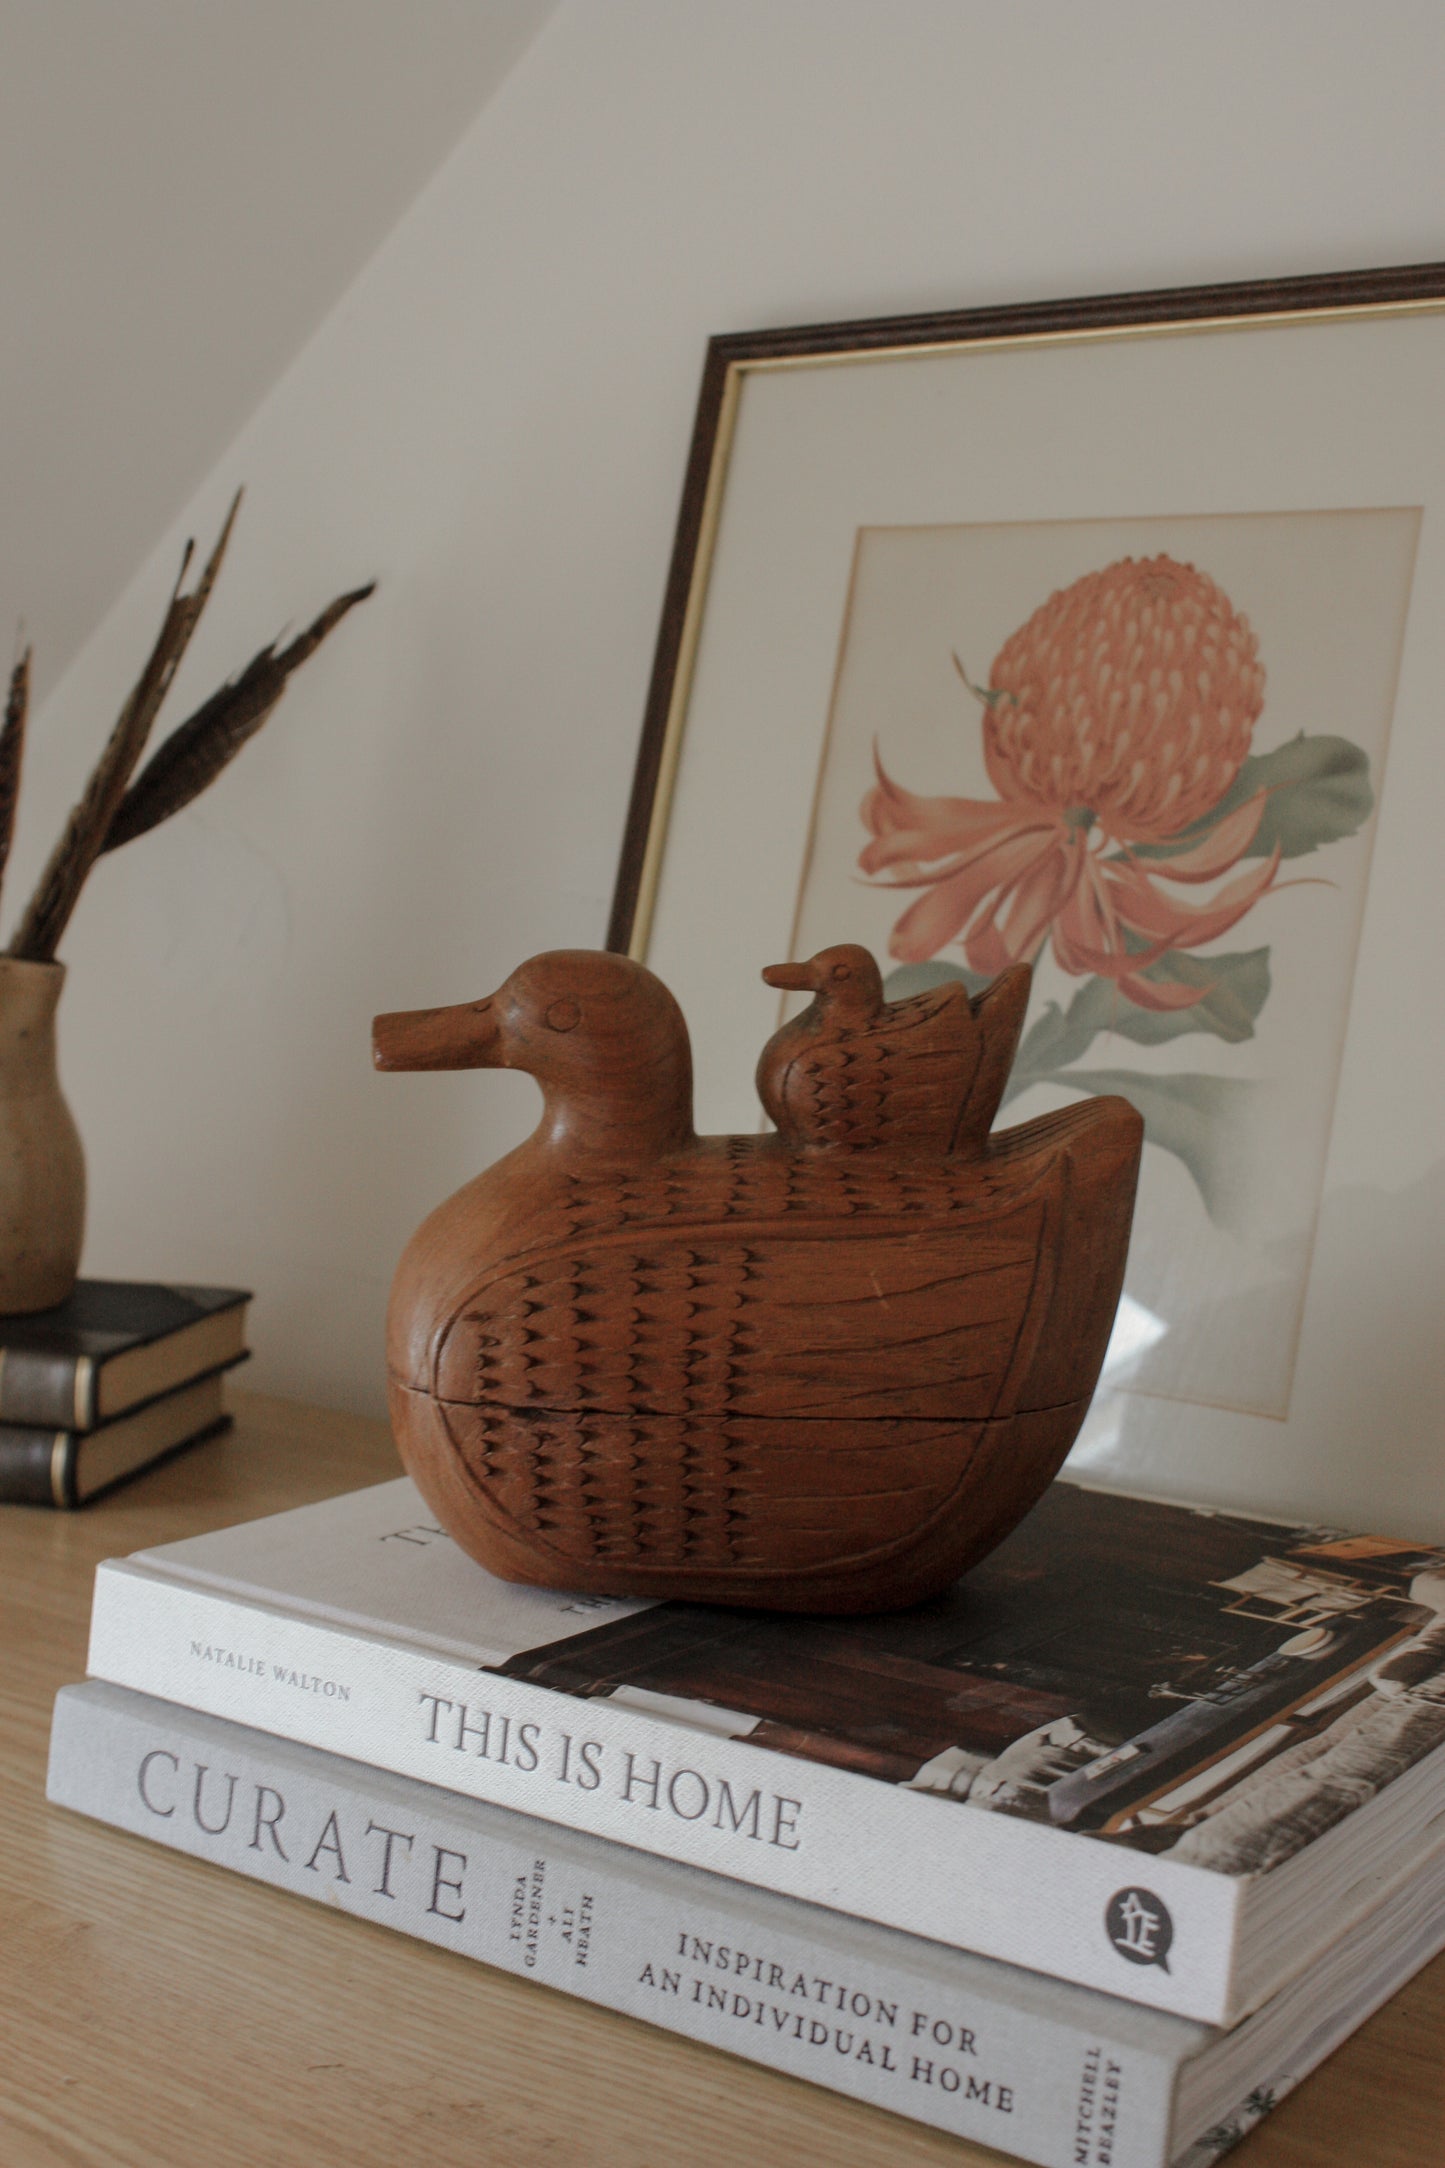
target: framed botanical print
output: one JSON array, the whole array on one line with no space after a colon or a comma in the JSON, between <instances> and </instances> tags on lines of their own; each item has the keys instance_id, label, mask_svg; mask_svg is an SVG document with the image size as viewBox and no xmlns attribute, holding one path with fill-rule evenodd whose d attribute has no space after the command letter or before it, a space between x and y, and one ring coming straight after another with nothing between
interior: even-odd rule
<instances>
[{"instance_id":1,"label":"framed botanical print","mask_svg":"<svg viewBox=\"0 0 1445 2168\"><path fill-rule=\"evenodd\" d=\"M611 934L674 987L694 1033L702 1128L755 1126L751 1068L780 1011L757 968L851 940L873 949L895 994L954 977L976 990L1011 962L1034 966L1033 1001L1002 1121L1025 1120L1081 1094L1121 1092L1141 1109L1148 1135L1126 1290L1103 1386L1073 1460L1075 1473L1204 1499L1445 1532L1445 1441L1422 1289L1441 1268L1440 1001L1431 977L1443 892L1426 812L1445 796L1445 266L726 337L710 348Z\"/></svg>"}]
</instances>

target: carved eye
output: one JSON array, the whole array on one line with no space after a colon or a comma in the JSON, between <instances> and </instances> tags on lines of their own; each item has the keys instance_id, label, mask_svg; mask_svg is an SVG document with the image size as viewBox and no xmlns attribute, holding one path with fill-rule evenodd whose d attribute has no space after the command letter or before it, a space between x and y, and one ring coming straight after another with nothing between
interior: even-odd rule
<instances>
[{"instance_id":1,"label":"carved eye","mask_svg":"<svg viewBox=\"0 0 1445 2168\"><path fill-rule=\"evenodd\" d=\"M558 1032L568 1032L575 1028L581 1019L580 1005L569 996L553 1001L544 1014L547 1027Z\"/></svg>"},{"instance_id":2,"label":"carved eye","mask_svg":"<svg viewBox=\"0 0 1445 2168\"><path fill-rule=\"evenodd\" d=\"M830 977L836 982L844 981L852 977L852 966L846 962L837 962L831 968Z\"/></svg>"}]
</instances>

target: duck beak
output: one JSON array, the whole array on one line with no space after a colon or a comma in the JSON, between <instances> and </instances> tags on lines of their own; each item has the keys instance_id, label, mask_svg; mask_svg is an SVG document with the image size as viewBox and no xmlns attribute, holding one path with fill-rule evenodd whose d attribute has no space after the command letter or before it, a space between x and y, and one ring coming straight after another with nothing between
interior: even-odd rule
<instances>
[{"instance_id":1,"label":"duck beak","mask_svg":"<svg viewBox=\"0 0 1445 2168\"><path fill-rule=\"evenodd\" d=\"M765 983L774 988L791 991L816 991L818 982L813 963L810 961L772 965L764 968L761 975Z\"/></svg>"},{"instance_id":2,"label":"duck beak","mask_svg":"<svg viewBox=\"0 0 1445 2168\"><path fill-rule=\"evenodd\" d=\"M501 1066L503 1045L492 999L454 1006L383 1014L372 1020L373 1065L381 1071L452 1070Z\"/></svg>"}]
</instances>

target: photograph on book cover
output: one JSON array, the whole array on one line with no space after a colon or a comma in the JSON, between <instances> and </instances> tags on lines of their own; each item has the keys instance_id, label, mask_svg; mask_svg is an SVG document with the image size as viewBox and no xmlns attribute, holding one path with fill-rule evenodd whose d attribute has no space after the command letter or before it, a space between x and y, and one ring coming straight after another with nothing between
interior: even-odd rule
<instances>
[{"instance_id":1,"label":"photograph on book cover","mask_svg":"<svg viewBox=\"0 0 1445 2168\"><path fill-rule=\"evenodd\" d=\"M1235 1876L1280 1866L1445 1744L1445 1551L1329 1529L1255 1521L1056 1483L1009 1540L944 1596L903 1612L852 1620L802 1619L663 1603L603 1622L498 1665L503 1674L585 1697L632 1699L711 1729L725 1711L734 1737L973 1806L1107 1837L1135 1849Z\"/></svg>"},{"instance_id":2,"label":"photograph on book cover","mask_svg":"<svg viewBox=\"0 0 1445 2168\"><path fill-rule=\"evenodd\" d=\"M893 995L957 978L974 990L1011 962L1034 964L1034 993L1003 1122L1026 1120L1084 1094L1123 1091L1144 1113L1148 1136L1124 1301L1103 1384L1072 1465L1107 1482L1285 1513L1307 1502L1340 1518L1445 1534L1436 1470L1441 1420L1423 1292L1439 1265L1442 1170L1426 1079L1445 1050L1421 988L1439 874L1427 809L1445 784L1432 690L1445 666L1445 456L1433 443L1445 345L1445 269L1426 269L717 339L710 353L612 931L678 993L695 1039L700 1129L757 1126L748 1054L782 1019L756 968L850 940L874 950Z\"/></svg>"}]
</instances>

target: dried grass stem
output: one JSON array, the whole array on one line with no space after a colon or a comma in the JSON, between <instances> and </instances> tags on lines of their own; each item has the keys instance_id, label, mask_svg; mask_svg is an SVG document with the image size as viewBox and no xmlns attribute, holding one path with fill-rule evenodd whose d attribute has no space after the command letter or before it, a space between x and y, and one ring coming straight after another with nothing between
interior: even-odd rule
<instances>
[{"instance_id":1,"label":"dried grass stem","mask_svg":"<svg viewBox=\"0 0 1445 2168\"><path fill-rule=\"evenodd\" d=\"M374 592L371 583L339 596L287 647L264 647L237 676L223 685L163 742L138 777L135 773L154 723L218 576L240 502L239 490L194 590L183 591L194 548L188 543L160 631L82 796L73 810L9 945L9 955L39 961L52 960L95 859L146 832L196 799L259 729L279 701L290 676L353 607ZM14 823L29 690L29 649L15 665L0 741L0 876L4 869Z\"/></svg>"},{"instance_id":2,"label":"dried grass stem","mask_svg":"<svg viewBox=\"0 0 1445 2168\"><path fill-rule=\"evenodd\" d=\"M374 591L370 584L336 598L304 632L278 653L273 644L260 651L235 678L222 686L162 743L120 802L101 847L107 852L120 847L185 807L205 789L259 729L280 700L289 677L350 610Z\"/></svg>"},{"instance_id":3,"label":"dried grass stem","mask_svg":"<svg viewBox=\"0 0 1445 2168\"><path fill-rule=\"evenodd\" d=\"M3 724L0 728L0 882L7 864L13 838L20 783L29 699L31 652L27 645L12 668Z\"/></svg>"},{"instance_id":4,"label":"dried grass stem","mask_svg":"<svg viewBox=\"0 0 1445 2168\"><path fill-rule=\"evenodd\" d=\"M188 543L179 576L153 649L122 711L80 801L75 805L9 947L13 956L39 961L52 961L88 874L101 849L116 811L218 575L240 501L238 492L196 588L188 594L182 590L193 549Z\"/></svg>"}]
</instances>

